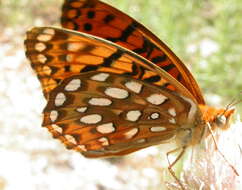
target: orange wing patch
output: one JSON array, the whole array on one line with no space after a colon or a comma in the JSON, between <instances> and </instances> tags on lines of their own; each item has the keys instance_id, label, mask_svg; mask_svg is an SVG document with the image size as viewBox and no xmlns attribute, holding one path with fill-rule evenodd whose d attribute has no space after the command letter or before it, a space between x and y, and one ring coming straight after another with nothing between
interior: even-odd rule
<instances>
[{"instance_id":1,"label":"orange wing patch","mask_svg":"<svg viewBox=\"0 0 242 190\"><path fill-rule=\"evenodd\" d=\"M190 72L174 53L161 41L158 38L142 25L124 13L104 3L97 0L71 0L73 1L66 0L63 6L61 22L63 27L74 30L87 33L101 37L129 49L154 63L167 72L188 89L200 105L205 103L199 87Z\"/></svg>"}]
</instances>

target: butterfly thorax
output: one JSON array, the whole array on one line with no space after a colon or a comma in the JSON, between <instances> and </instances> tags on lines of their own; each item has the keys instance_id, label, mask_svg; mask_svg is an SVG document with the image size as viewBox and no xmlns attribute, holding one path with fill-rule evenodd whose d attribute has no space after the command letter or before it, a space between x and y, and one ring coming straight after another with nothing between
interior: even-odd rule
<instances>
[{"instance_id":1,"label":"butterfly thorax","mask_svg":"<svg viewBox=\"0 0 242 190\"><path fill-rule=\"evenodd\" d=\"M204 135L205 131L205 124L201 118L201 113L198 109L193 118L194 119L189 122L188 122L189 120L188 119L186 120L187 122L180 126L177 130L176 136L175 139L176 143L180 146L191 146L200 143L200 142Z\"/></svg>"},{"instance_id":2,"label":"butterfly thorax","mask_svg":"<svg viewBox=\"0 0 242 190\"><path fill-rule=\"evenodd\" d=\"M234 109L227 110L223 109L216 109L216 108L205 105L199 105L200 111L202 112L198 113L200 112L196 113L202 115L202 117L197 116L193 117L196 118L192 123L188 123L180 128L176 136L176 141L178 141L177 143L184 146L189 145L195 145L201 142L201 140L208 136L210 134L208 128L208 124L210 125L212 130L220 129L225 130L229 128L229 124L230 118L234 112Z\"/></svg>"}]
</instances>

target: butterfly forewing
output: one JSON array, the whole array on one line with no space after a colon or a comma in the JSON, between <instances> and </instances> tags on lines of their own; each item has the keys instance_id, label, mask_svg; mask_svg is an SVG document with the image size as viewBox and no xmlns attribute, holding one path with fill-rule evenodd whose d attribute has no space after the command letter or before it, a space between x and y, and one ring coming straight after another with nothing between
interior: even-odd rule
<instances>
[{"instance_id":1,"label":"butterfly forewing","mask_svg":"<svg viewBox=\"0 0 242 190\"><path fill-rule=\"evenodd\" d=\"M173 52L161 41L152 33L149 30L129 16L111 6L97 0L65 0L62 11L62 17L61 21L63 27L95 35L116 43L137 53L149 60L167 72L187 88L193 95L199 104L204 104L204 100L200 90L195 80L189 71L185 66Z\"/></svg>"},{"instance_id":2,"label":"butterfly forewing","mask_svg":"<svg viewBox=\"0 0 242 190\"><path fill-rule=\"evenodd\" d=\"M40 27L38 28L34 28L27 33L27 39L25 43L27 51L26 52L27 57L31 60L31 64L33 68L37 73L42 85L45 96L48 99L49 92L53 89L65 79L71 76L86 72L98 70L99 71L110 72L120 74L124 74L132 78L139 79L154 85L169 89L195 100L188 90L185 88L166 72L142 57L126 49L105 40L86 34L78 32L50 27Z\"/></svg>"},{"instance_id":3,"label":"butterfly forewing","mask_svg":"<svg viewBox=\"0 0 242 190\"><path fill-rule=\"evenodd\" d=\"M54 137L59 139L69 148L77 150L88 157L98 157L120 155L126 154L149 146L166 142L175 137L180 127L188 124L188 115L192 105L182 97L168 89L164 88L159 88L142 81L123 76L105 72L93 71L94 72L84 73L64 79L60 85L50 92L49 102L44 110L44 119L43 126L47 127L52 133Z\"/></svg>"}]
</instances>

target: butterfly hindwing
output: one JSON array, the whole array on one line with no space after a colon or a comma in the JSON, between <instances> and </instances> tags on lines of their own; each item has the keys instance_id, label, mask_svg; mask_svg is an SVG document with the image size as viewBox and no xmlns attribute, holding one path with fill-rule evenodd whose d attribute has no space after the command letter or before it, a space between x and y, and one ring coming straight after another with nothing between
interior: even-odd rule
<instances>
[{"instance_id":1,"label":"butterfly hindwing","mask_svg":"<svg viewBox=\"0 0 242 190\"><path fill-rule=\"evenodd\" d=\"M190 103L175 93L166 88L162 89L148 84L140 80L133 79L119 75L105 72L93 71L94 72L85 73L64 79L60 85L50 92L49 102L44 110L44 119L43 126L48 128L52 132L53 136L59 139L69 148L77 150L88 157L98 157L120 155L126 154L149 146L166 142L175 136L179 127L188 123L188 114L191 107Z\"/></svg>"},{"instance_id":2,"label":"butterfly hindwing","mask_svg":"<svg viewBox=\"0 0 242 190\"><path fill-rule=\"evenodd\" d=\"M74 30L91 34L106 39L126 48L142 56L158 66L171 75L191 92L199 104L204 104L204 100L198 85L190 72L177 56L160 40L155 35L142 25L124 13L109 5L97 0L65 0L62 11L62 15L61 22L63 27Z\"/></svg>"}]
</instances>

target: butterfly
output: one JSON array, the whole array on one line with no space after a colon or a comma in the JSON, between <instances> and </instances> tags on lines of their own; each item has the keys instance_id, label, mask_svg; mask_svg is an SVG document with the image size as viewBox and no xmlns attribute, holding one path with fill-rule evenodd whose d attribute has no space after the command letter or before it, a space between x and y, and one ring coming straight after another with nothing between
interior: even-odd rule
<instances>
[{"instance_id":1,"label":"butterfly","mask_svg":"<svg viewBox=\"0 0 242 190\"><path fill-rule=\"evenodd\" d=\"M42 125L52 133L53 137L62 141L68 149L76 150L86 157L93 158L125 155L150 146L175 141L182 155L188 146L195 145L217 128L224 130L229 127L229 121L235 109L217 109L206 105L201 90L191 73L177 56L158 38L142 25L129 16L109 5L97 0L65 0L62 10L61 24L64 28L48 27L36 27L27 32L27 37L25 41L26 55L30 62L40 81L47 104L43 111L44 118ZM177 160L169 167L173 176L177 179L171 169Z\"/></svg>"}]
</instances>

